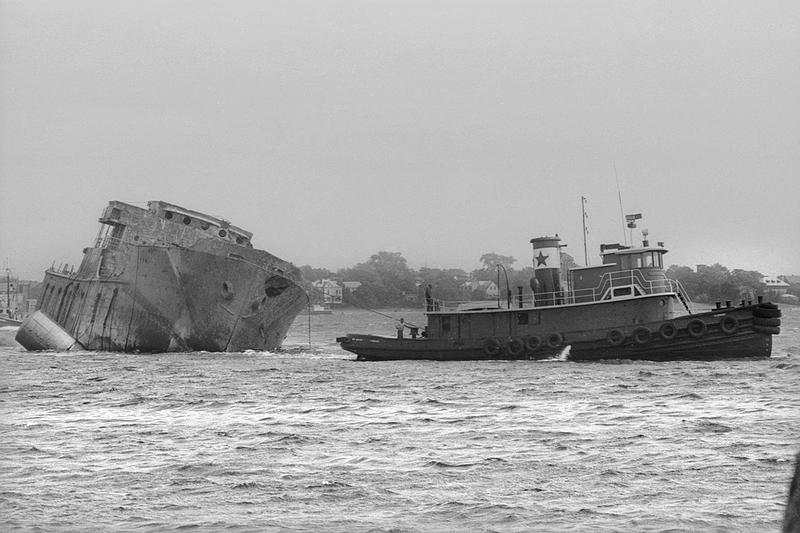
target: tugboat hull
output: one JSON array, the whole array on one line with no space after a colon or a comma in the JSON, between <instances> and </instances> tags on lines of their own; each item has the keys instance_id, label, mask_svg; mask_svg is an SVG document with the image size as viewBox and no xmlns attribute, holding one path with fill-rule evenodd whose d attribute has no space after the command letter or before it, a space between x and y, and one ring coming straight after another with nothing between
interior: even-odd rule
<instances>
[{"instance_id":1,"label":"tugboat hull","mask_svg":"<svg viewBox=\"0 0 800 533\"><path fill-rule=\"evenodd\" d=\"M770 357L773 334L777 333L779 326L778 310L771 304L761 304L720 310L685 316L669 320L600 329L575 329L549 334L532 330L529 335L504 337L498 336L469 339L398 339L370 335L352 334L336 339L344 349L356 354L358 360L371 361L410 359L449 360L515 360L563 358L572 361L592 361L614 359L649 360L707 360ZM769 317L758 317L767 313Z\"/></svg>"}]
</instances>

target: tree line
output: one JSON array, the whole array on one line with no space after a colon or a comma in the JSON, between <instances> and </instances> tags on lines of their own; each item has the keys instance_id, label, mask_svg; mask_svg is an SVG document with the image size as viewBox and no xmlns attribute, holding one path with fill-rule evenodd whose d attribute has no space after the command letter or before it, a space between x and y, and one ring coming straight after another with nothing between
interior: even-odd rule
<instances>
[{"instance_id":1,"label":"tree line","mask_svg":"<svg viewBox=\"0 0 800 533\"><path fill-rule=\"evenodd\" d=\"M366 308L387 307L417 307L423 298L426 285L431 284L434 298L455 301L486 298L483 289L472 290L464 285L468 281L495 281L503 299L508 288L515 294L520 286L526 293L530 291L530 279L535 275L532 265L514 269L515 257L490 252L480 256L481 267L470 272L457 268L444 269L424 267L417 269L411 269L400 252L381 251L371 256L367 261L336 271L304 265L300 268L310 293L315 300L320 301L322 296L311 287L311 281L323 279L361 282L357 290L343 293L343 303ZM667 277L678 280L693 300L698 301L753 300L764 291L761 282L763 276L760 272L737 269L730 270L719 264L708 266L698 266L697 270L684 266L672 265L667 270ZM576 265L573 258L568 254L562 252L562 265L563 271Z\"/></svg>"},{"instance_id":2,"label":"tree line","mask_svg":"<svg viewBox=\"0 0 800 533\"><path fill-rule=\"evenodd\" d=\"M362 307L392 307L415 306L424 296L425 286L431 285L434 298L442 300L468 300L486 297L482 290L471 290L463 286L468 281L497 281L498 270L501 277L500 289L505 291L507 274L510 287L522 286L529 287L529 280L533 273L532 266L517 270L511 266L517 261L512 257L493 253L484 254L481 258L482 267L469 272L459 268L444 269L424 267L417 270L410 268L400 252L381 251L371 256L367 261L336 271L304 265L300 269L312 296L318 299L322 296L310 286L310 281L324 279L361 282L357 290L343 293L344 303ZM505 272L497 268L497 263L505 266Z\"/></svg>"},{"instance_id":3,"label":"tree line","mask_svg":"<svg viewBox=\"0 0 800 533\"><path fill-rule=\"evenodd\" d=\"M764 275L757 271L750 271L738 269L730 270L726 267L717 263L711 266L699 265L696 270L686 266L671 265L666 272L668 278L674 279L680 282L692 300L703 302L710 302L730 300L735 303L741 300L755 300L758 295L763 294L763 285L761 281Z\"/></svg>"}]
</instances>

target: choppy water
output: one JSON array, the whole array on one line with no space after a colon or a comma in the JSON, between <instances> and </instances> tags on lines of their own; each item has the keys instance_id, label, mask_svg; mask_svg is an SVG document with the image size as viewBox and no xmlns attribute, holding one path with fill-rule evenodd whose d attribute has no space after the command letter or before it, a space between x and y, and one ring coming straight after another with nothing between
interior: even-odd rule
<instances>
[{"instance_id":1,"label":"choppy water","mask_svg":"<svg viewBox=\"0 0 800 533\"><path fill-rule=\"evenodd\" d=\"M358 363L335 345L334 336L350 331L392 333L390 320L358 311L312 317L312 344L309 348L307 317L299 317L282 353L136 355L111 353L33 354L11 347L1 348L0 530L161 531L175 529L217 531L779 531L795 454L800 448L800 309L789 308L771 360L703 363L437 362Z\"/></svg>"}]
</instances>

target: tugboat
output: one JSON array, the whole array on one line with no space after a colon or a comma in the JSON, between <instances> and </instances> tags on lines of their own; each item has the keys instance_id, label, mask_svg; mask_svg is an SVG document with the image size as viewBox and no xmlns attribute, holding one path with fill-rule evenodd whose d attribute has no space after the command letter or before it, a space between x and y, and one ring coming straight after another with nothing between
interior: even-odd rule
<instances>
[{"instance_id":1,"label":"tugboat","mask_svg":"<svg viewBox=\"0 0 800 533\"><path fill-rule=\"evenodd\" d=\"M149 201L147 209L112 200L99 218L101 226L94 246L85 249L82 263L77 270L64 266L47 270L44 277L42 295L37 310L24 320L15 339L29 350L98 350L128 352L204 351L227 352L250 350L273 350L280 346L295 317L306 305L307 295L300 285L300 272L295 266L265 251L255 249L251 243L252 233L232 225L228 221L160 201Z\"/></svg>"},{"instance_id":2,"label":"tugboat","mask_svg":"<svg viewBox=\"0 0 800 533\"><path fill-rule=\"evenodd\" d=\"M744 301L735 306L729 301L702 312L694 313L688 296L678 281L667 278L662 257L668 252L661 241L654 246L645 238L640 246L601 244L602 265L562 269L560 238L556 235L532 238L534 275L530 293L524 294L521 286L513 297L508 289L506 302L447 302L429 298L426 303L427 325L421 337L401 339L353 333L337 338L342 348L357 355L357 360L431 359L436 360L531 359L563 358L575 361L615 359L668 360L703 360L770 357L773 336L780 333L780 310L773 303Z\"/></svg>"}]
</instances>

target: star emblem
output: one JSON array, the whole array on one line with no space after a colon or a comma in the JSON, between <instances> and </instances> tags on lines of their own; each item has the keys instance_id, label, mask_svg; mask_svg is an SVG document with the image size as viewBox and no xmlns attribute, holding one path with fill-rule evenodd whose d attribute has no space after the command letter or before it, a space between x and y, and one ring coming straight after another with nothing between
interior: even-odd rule
<instances>
[{"instance_id":1,"label":"star emblem","mask_svg":"<svg viewBox=\"0 0 800 533\"><path fill-rule=\"evenodd\" d=\"M535 258L537 262L537 267L542 265L547 266L546 261L549 257L549 255L544 255L541 249L539 255Z\"/></svg>"}]
</instances>

